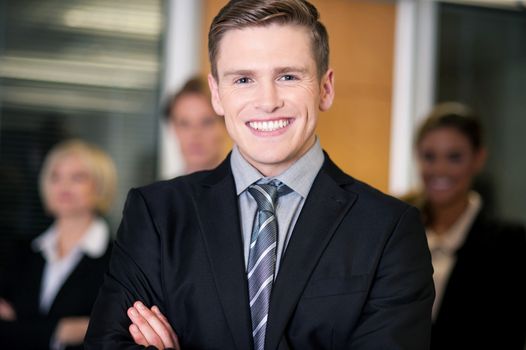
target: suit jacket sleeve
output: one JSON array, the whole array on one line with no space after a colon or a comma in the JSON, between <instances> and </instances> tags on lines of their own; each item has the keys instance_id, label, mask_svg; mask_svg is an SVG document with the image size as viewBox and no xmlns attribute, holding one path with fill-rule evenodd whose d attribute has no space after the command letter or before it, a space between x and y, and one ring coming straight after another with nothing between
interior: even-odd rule
<instances>
[{"instance_id":1,"label":"suit jacket sleeve","mask_svg":"<svg viewBox=\"0 0 526 350\"><path fill-rule=\"evenodd\" d=\"M353 333L350 348L355 349L411 349L420 350L429 348L431 324L431 311L434 298L434 289L432 277L432 265L425 235L418 211L410 206L402 215L384 246L368 299L363 310L361 318L357 327Z\"/></svg>"},{"instance_id":2,"label":"suit jacket sleeve","mask_svg":"<svg viewBox=\"0 0 526 350\"><path fill-rule=\"evenodd\" d=\"M145 200L139 190L133 189L128 194L121 222L113 249L109 268L93 309L85 342L85 349L137 349L145 347L135 345L130 335L128 328L131 323L127 315L127 310L135 301L140 300L150 307L156 304L163 311L163 285L161 275L161 240L159 231L155 225Z\"/></svg>"}]
</instances>

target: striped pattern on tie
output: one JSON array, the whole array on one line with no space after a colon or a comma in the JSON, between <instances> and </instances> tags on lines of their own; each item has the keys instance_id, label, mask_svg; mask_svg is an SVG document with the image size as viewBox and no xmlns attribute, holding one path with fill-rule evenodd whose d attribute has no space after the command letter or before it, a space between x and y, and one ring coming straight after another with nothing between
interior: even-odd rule
<instances>
[{"instance_id":1,"label":"striped pattern on tie","mask_svg":"<svg viewBox=\"0 0 526 350\"><path fill-rule=\"evenodd\" d=\"M249 187L248 191L256 201L258 208L255 218L250 245L247 273L253 336L255 350L263 350L266 331L270 297L275 272L278 228L275 212L275 207L277 202L279 181L274 181L274 183L264 184L255 184ZM281 185L279 188L279 194L281 195L287 192L288 187Z\"/></svg>"}]
</instances>

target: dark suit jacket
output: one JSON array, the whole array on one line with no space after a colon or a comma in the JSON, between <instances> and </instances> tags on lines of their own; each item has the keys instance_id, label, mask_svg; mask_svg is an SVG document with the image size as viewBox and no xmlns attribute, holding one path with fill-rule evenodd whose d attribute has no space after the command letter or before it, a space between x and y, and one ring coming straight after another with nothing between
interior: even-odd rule
<instances>
[{"instance_id":1,"label":"dark suit jacket","mask_svg":"<svg viewBox=\"0 0 526 350\"><path fill-rule=\"evenodd\" d=\"M425 349L429 347L432 302L434 297L431 260L418 211L359 182L343 173L327 158L316 178L295 226L272 290L266 337L266 349ZM229 159L214 170L194 174L130 191L107 275L94 309L86 341L87 349L133 349L126 310L136 300L143 300L148 306L158 305L176 331L183 349L252 349L251 325L238 205Z\"/></svg>"},{"instance_id":2,"label":"dark suit jacket","mask_svg":"<svg viewBox=\"0 0 526 350\"><path fill-rule=\"evenodd\" d=\"M13 260L0 282L0 296L13 304L17 314L17 320L13 322L0 321L0 349L21 349L25 350L38 349L49 349L50 341L60 318L70 316L89 316L108 265L110 254L109 248L102 257L95 259L84 256L66 280L56 296L48 314L42 314L39 309L39 297L45 261L42 254L32 251L30 241L24 240L18 244Z\"/></svg>"},{"instance_id":3,"label":"dark suit jacket","mask_svg":"<svg viewBox=\"0 0 526 350\"><path fill-rule=\"evenodd\" d=\"M474 222L463 245L457 252L457 262L451 273L438 314L432 329L432 349L490 349L523 350L526 333L526 234L523 227L490 220L484 213L480 213Z\"/></svg>"}]
</instances>

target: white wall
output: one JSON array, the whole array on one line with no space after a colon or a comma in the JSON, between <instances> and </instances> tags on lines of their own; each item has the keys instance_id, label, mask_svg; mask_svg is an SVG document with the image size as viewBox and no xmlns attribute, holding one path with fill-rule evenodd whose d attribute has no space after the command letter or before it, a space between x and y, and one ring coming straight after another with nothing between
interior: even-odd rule
<instances>
[{"instance_id":1,"label":"white wall","mask_svg":"<svg viewBox=\"0 0 526 350\"><path fill-rule=\"evenodd\" d=\"M419 121L432 106L434 102L436 29L436 5L435 1L398 0L397 7L393 88L392 118L389 175L389 192L395 195L404 194L417 184L416 168L413 159L413 150L412 143L414 131Z\"/></svg>"},{"instance_id":2,"label":"white wall","mask_svg":"<svg viewBox=\"0 0 526 350\"><path fill-rule=\"evenodd\" d=\"M167 0L165 38L164 72L161 78L163 82L162 93L162 102L171 94L178 90L188 78L199 72L201 31L202 11L202 0ZM159 166L158 170L159 178L166 179L182 174L184 167L184 163L175 136L170 133L165 124L161 122L159 136Z\"/></svg>"}]
</instances>

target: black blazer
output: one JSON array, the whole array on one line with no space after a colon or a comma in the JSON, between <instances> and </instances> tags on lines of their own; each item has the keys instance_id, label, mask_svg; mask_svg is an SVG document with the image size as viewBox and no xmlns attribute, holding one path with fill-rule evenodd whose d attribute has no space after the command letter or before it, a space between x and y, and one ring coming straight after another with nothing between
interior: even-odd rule
<instances>
[{"instance_id":1,"label":"black blazer","mask_svg":"<svg viewBox=\"0 0 526 350\"><path fill-rule=\"evenodd\" d=\"M47 314L42 314L39 309L39 297L45 262L44 257L38 252L34 252L31 247L30 241L25 240L18 243L13 261L0 282L0 296L10 302L15 308L17 315L17 320L13 322L0 321L0 349L49 349L50 341L59 320L64 317L73 316L89 316L109 262L110 252L109 246L102 257L94 259L84 255L58 292Z\"/></svg>"},{"instance_id":2,"label":"black blazer","mask_svg":"<svg viewBox=\"0 0 526 350\"><path fill-rule=\"evenodd\" d=\"M462 247L457 251L457 260L445 290L441 305L432 329L432 349L490 349L523 350L526 336L526 234L523 227L490 220L482 211L475 220Z\"/></svg>"},{"instance_id":3,"label":"black blazer","mask_svg":"<svg viewBox=\"0 0 526 350\"><path fill-rule=\"evenodd\" d=\"M316 178L295 226L272 290L265 349L425 349L429 347L431 308L434 296L431 262L424 231L417 210L346 175L327 158ZM141 347L134 346L128 331L129 321L125 311L137 299L149 305L158 305L178 334L182 349L252 349L251 325L238 205L233 176L228 158L217 169L193 174L130 191L115 244L109 270L94 308L86 340L86 349L132 349Z\"/></svg>"}]
</instances>

